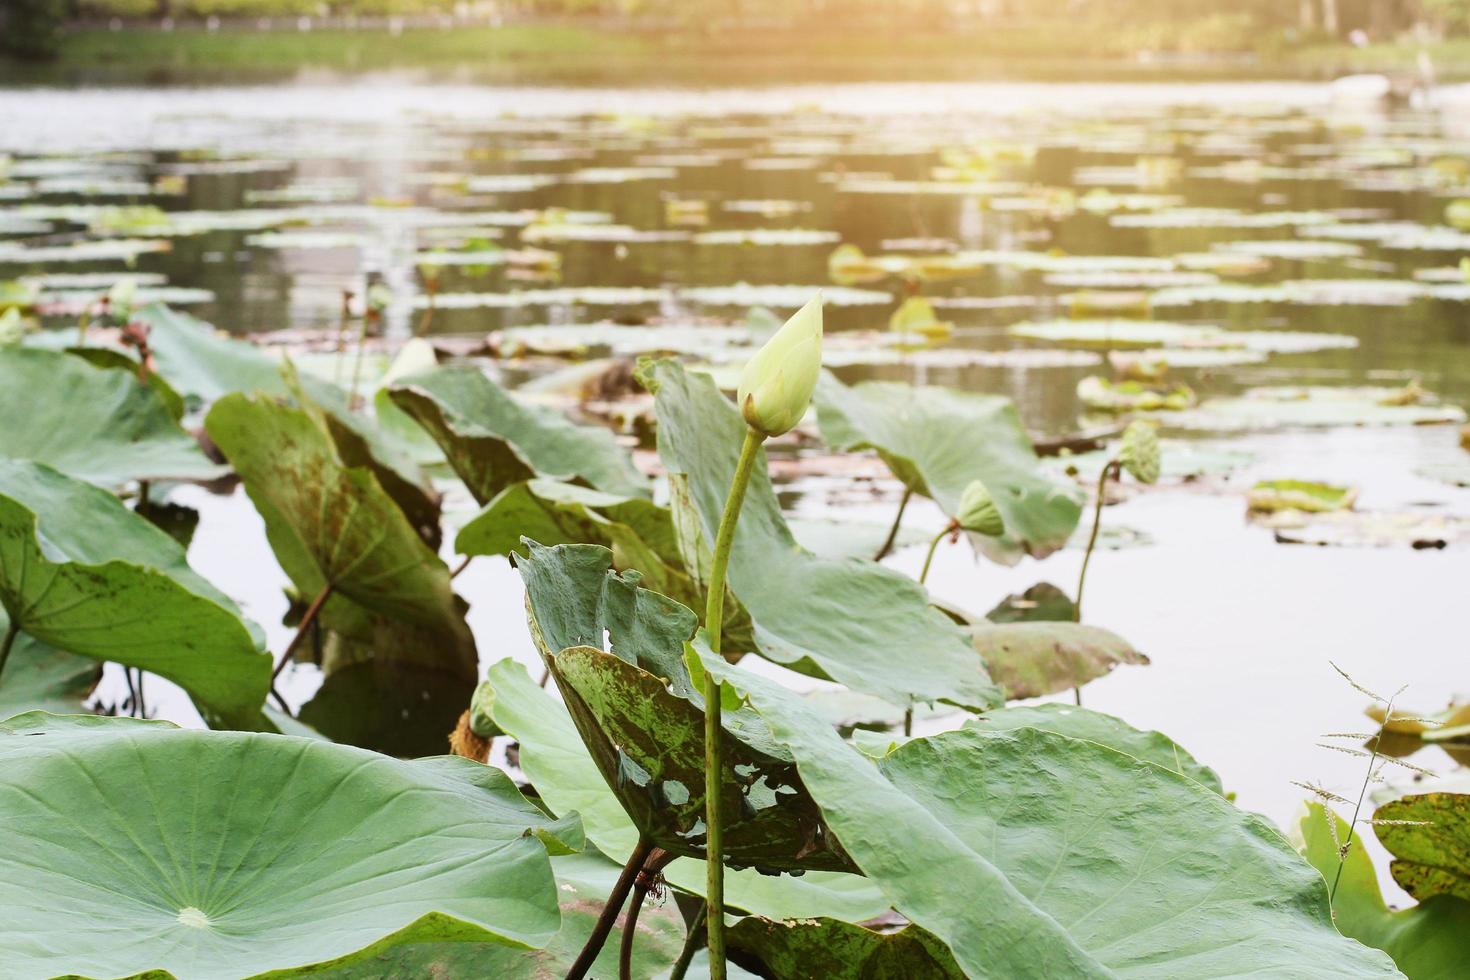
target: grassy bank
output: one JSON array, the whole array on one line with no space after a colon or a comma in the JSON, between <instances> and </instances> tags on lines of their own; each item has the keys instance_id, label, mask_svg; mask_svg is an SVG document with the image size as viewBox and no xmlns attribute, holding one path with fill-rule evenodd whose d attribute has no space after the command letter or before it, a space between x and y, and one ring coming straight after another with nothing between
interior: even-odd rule
<instances>
[{"instance_id":1,"label":"grassy bank","mask_svg":"<svg viewBox=\"0 0 1470 980\"><path fill-rule=\"evenodd\" d=\"M499 27L412 28L397 35L378 30L271 31L129 28L122 30L78 29L68 33L58 60L43 64L0 63L0 82L81 84L258 82L287 79L306 71L344 73L407 71L441 79L522 84L663 84L678 85L1014 78L1048 80L1200 80L1230 78L1328 78L1351 71L1409 71L1419 48L1386 44L1357 51L1344 46L1139 58L1136 38L1088 31L1059 31L1041 26L1003 26L980 33L916 33L897 39L869 34L661 33L536 23ZM1470 78L1470 40L1444 43L1432 51L1442 79Z\"/></svg>"}]
</instances>

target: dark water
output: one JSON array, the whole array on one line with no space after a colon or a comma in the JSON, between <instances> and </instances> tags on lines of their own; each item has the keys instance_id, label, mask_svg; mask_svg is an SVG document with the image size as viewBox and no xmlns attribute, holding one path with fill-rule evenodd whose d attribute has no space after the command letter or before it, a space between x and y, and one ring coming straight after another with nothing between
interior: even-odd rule
<instances>
[{"instance_id":1,"label":"dark water","mask_svg":"<svg viewBox=\"0 0 1470 980\"><path fill-rule=\"evenodd\" d=\"M845 377L895 377L1010 395L1036 433L1070 432L1079 426L1078 379L1108 371L1097 363L1037 367L1019 358L979 367L955 352L1059 347L1008 335L1010 324L1067 316L1080 289L1132 310L1117 292L1149 293L1154 320L1343 336L1336 347L1175 374L1206 396L1261 384L1420 385L1452 404L1470 404L1470 297L1453 272L1470 241L1446 224L1446 207L1470 193L1470 100L1450 90L1430 109L1341 106L1315 86L881 86L692 92L420 88L387 84L352 87L110 91L0 90L0 148L13 154L10 183L0 185L0 241L68 246L119 205L156 205L194 228L138 232L170 248L139 255L131 270L196 290L184 308L237 334L301 329L331 336L344 288L361 294L366 274L380 274L393 292L387 339L401 339L423 322L425 281L417 254L438 248L542 249L557 256L554 275L543 258L441 271L430 333L481 336L507 328L615 321L667 329L741 320L748 298L787 312L818 286L830 288L829 330L883 330L906 285L895 276L834 290L827 257L842 242L872 256L984 251L1161 260L1036 268L1006 259L919 287L957 328L950 344L916 361L856 357ZM1288 781L1318 778L1337 791L1356 788L1357 763L1314 747L1319 733L1355 729L1363 699L1335 677L1328 659L1430 711L1464 685L1464 546L1435 550L1287 546L1244 520L1243 492L1257 478L1329 479L1359 487L1362 508L1394 513L1470 514L1470 493L1415 474L1420 465L1459 458L1453 426L1317 429L1211 437L1206 448L1244 453L1251 462L1231 475L1159 488L1108 510L1106 522L1138 530L1151 545L1101 554L1089 584L1088 619L1121 632L1155 660L1088 686L1087 705L1169 732L1219 770L1244 804L1286 822L1301 794ZM205 515L190 558L283 642L281 580L247 501L187 493ZM999 569L952 548L938 555L935 591L976 610L1042 579L1072 587L1080 553ZM480 560L459 580L484 657L532 656L521 620L520 585L504 563ZM789 499L803 514L826 514L839 500L862 519L886 521L897 492L882 482L876 501L855 506L838 478L794 483ZM59 264L12 254L0 275L123 271L122 261ZM1178 257L1235 251L1279 253L1253 272ZM1214 300L1166 288L1171 281L1250 287ZM739 284L801 287L778 294L699 292ZM281 212L248 229L219 227L264 208ZM1286 242L1326 242L1323 257L1296 257ZM551 224L585 240L536 238L551 208ZM531 304L476 296L542 290ZM1363 280L1352 286L1265 288L1309 281ZM594 286L645 289L599 302ZM915 573L921 556L909 549L889 561ZM938 511L918 507L913 522L938 526Z\"/></svg>"}]
</instances>

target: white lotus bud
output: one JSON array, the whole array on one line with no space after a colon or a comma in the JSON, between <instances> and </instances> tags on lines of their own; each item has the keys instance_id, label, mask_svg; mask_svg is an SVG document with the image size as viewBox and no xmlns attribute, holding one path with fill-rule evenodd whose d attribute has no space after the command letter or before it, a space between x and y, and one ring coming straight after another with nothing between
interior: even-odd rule
<instances>
[{"instance_id":1,"label":"white lotus bud","mask_svg":"<svg viewBox=\"0 0 1470 980\"><path fill-rule=\"evenodd\" d=\"M818 294L790 318L757 352L744 367L738 387L738 403L747 425L766 436L778 436L792 429L804 416L813 395L820 371L823 324L821 295Z\"/></svg>"},{"instance_id":2,"label":"white lotus bud","mask_svg":"<svg viewBox=\"0 0 1470 980\"><path fill-rule=\"evenodd\" d=\"M955 519L960 528L989 537L999 537L1005 530L1003 519L987 487L978 479L968 484L963 492L958 512Z\"/></svg>"},{"instance_id":3,"label":"white lotus bud","mask_svg":"<svg viewBox=\"0 0 1470 980\"><path fill-rule=\"evenodd\" d=\"M116 281L109 291L108 296L108 312L115 323L124 324L131 318L137 288L136 279L124 278Z\"/></svg>"}]
</instances>

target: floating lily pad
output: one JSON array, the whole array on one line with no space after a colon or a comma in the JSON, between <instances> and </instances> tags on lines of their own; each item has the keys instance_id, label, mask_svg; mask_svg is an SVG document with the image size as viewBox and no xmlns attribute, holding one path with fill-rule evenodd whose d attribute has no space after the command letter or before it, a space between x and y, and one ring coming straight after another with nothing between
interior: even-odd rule
<instances>
[{"instance_id":1,"label":"floating lily pad","mask_svg":"<svg viewBox=\"0 0 1470 980\"><path fill-rule=\"evenodd\" d=\"M1193 406L1197 399L1192 389L1182 383L1169 386L1155 385L1129 380L1115 382L1099 376L1090 376L1077 383L1077 397L1084 407L1093 411L1111 413L1181 411Z\"/></svg>"},{"instance_id":2,"label":"floating lily pad","mask_svg":"<svg viewBox=\"0 0 1470 980\"><path fill-rule=\"evenodd\" d=\"M1371 387L1267 387L1247 390L1242 396L1206 400L1193 412L1176 416L1170 421L1173 425L1205 429L1260 429L1282 427L1316 427L1445 424L1464 422L1467 416L1460 408L1436 403L1430 395L1422 396L1417 404L1400 404L1402 389Z\"/></svg>"},{"instance_id":3,"label":"floating lily pad","mask_svg":"<svg viewBox=\"0 0 1470 980\"><path fill-rule=\"evenodd\" d=\"M1050 322L1024 323L1010 327L1008 331L1013 337L1112 348L1148 348L1160 346L1209 343L1223 332L1218 328L1139 320L1059 320Z\"/></svg>"},{"instance_id":4,"label":"floating lily pad","mask_svg":"<svg viewBox=\"0 0 1470 980\"><path fill-rule=\"evenodd\" d=\"M1247 494L1248 507L1251 511L1268 512L1295 510L1310 513L1321 513L1351 509L1358 495L1355 488L1332 486L1327 484L1295 480L1258 481Z\"/></svg>"},{"instance_id":5,"label":"floating lily pad","mask_svg":"<svg viewBox=\"0 0 1470 980\"><path fill-rule=\"evenodd\" d=\"M1314 515L1272 524L1276 540L1284 543L1352 547L1408 547L1418 550L1435 550L1470 540L1470 518L1429 512L1378 512L1340 511Z\"/></svg>"},{"instance_id":6,"label":"floating lily pad","mask_svg":"<svg viewBox=\"0 0 1470 980\"><path fill-rule=\"evenodd\" d=\"M465 760L441 759L411 764L318 740L256 734L184 731L167 724L29 714L0 726L0 753L9 776L0 793L9 844L0 860L0 904L11 927L30 941L7 944L7 968L29 976L76 974L105 977L166 971L179 977L232 978L352 955L366 958L397 944L441 939L542 947L559 928L555 886L546 850L581 838L575 822L554 822L525 800L503 773ZM200 814L210 815L207 856L198 839ZM145 791L166 783L168 793Z\"/></svg>"},{"instance_id":7,"label":"floating lily pad","mask_svg":"<svg viewBox=\"0 0 1470 980\"><path fill-rule=\"evenodd\" d=\"M973 625L967 629L993 680L1002 686L1009 701L1053 694L1075 688L1106 675L1119 664L1148 664L1149 660L1119 636L1101 628L1068 622L1015 622L1002 624Z\"/></svg>"}]
</instances>

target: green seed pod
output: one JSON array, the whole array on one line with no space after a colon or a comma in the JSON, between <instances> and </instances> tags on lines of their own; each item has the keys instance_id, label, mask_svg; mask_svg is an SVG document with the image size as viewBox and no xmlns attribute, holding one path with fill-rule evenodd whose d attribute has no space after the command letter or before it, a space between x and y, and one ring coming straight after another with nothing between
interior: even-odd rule
<instances>
[{"instance_id":1,"label":"green seed pod","mask_svg":"<svg viewBox=\"0 0 1470 980\"><path fill-rule=\"evenodd\" d=\"M987 487L978 479L968 484L962 495L958 513L955 520L962 529L990 537L999 537L1005 530L1003 519Z\"/></svg>"},{"instance_id":2,"label":"green seed pod","mask_svg":"<svg viewBox=\"0 0 1470 980\"><path fill-rule=\"evenodd\" d=\"M1161 456L1156 424L1145 420L1135 420L1124 430L1117 459L1120 465L1140 483L1154 484L1159 479Z\"/></svg>"},{"instance_id":3,"label":"green seed pod","mask_svg":"<svg viewBox=\"0 0 1470 980\"><path fill-rule=\"evenodd\" d=\"M811 399L820 373L823 321L820 293L792 316L753 356L742 372L738 388L738 401L744 418L749 426L767 437L781 435L793 428L803 418Z\"/></svg>"}]
</instances>

